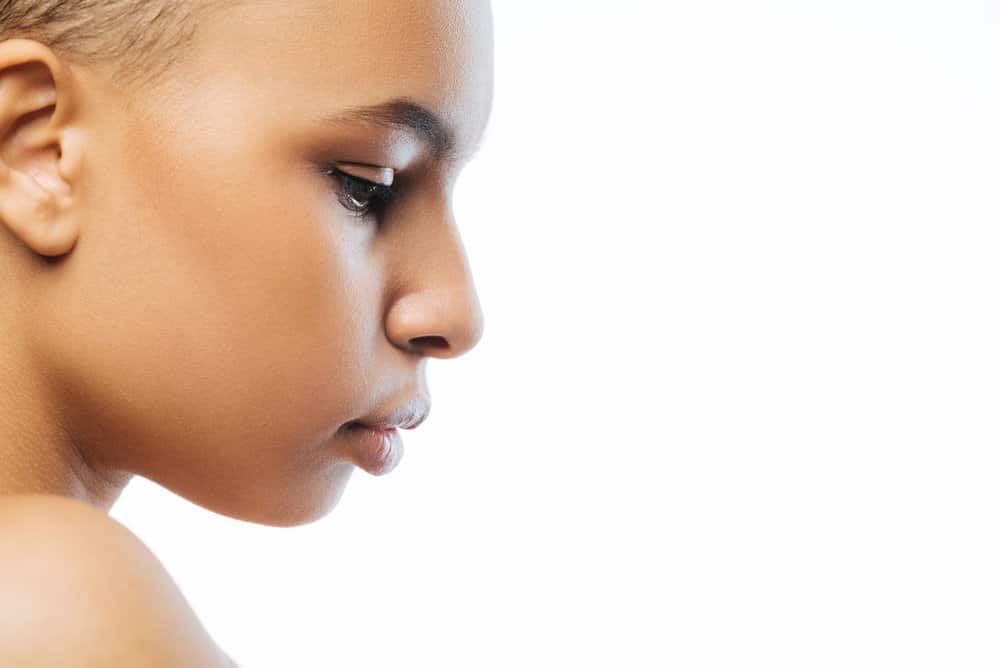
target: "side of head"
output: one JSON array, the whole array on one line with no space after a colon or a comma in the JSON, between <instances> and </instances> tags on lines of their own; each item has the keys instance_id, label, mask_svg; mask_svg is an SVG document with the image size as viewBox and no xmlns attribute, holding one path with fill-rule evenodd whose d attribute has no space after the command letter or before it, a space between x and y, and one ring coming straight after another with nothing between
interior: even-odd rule
<instances>
[{"instance_id":1,"label":"side of head","mask_svg":"<svg viewBox=\"0 0 1000 668\"><path fill-rule=\"evenodd\" d=\"M414 415L430 405L424 370L428 357L453 358L472 348L482 336L483 317L450 201L456 178L486 128L492 96L492 29L488 3L473 0L381 1L50 0L0 3L0 193L0 332L9 344L0 356L0 368L15 369L33 409L19 433L38 440L29 446L78 453L83 485L137 473L219 514L267 524L292 526L317 519L334 506L355 465L379 472L348 425L355 421Z\"/></svg>"}]
</instances>

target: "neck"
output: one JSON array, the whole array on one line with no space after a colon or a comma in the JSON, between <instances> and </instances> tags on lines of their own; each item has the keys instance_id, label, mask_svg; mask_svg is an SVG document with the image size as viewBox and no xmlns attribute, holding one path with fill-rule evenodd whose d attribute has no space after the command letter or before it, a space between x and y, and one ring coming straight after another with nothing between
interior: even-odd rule
<instances>
[{"instance_id":1,"label":"neck","mask_svg":"<svg viewBox=\"0 0 1000 668\"><path fill-rule=\"evenodd\" d=\"M0 350L0 496L11 494L48 494L72 497L86 502L108 512L131 478L131 474L102 470L87 459L85 452L75 441L72 432L61 418L62 411L43 381L44 376L30 364L23 350L12 344L17 338L6 338L7 349Z\"/></svg>"}]
</instances>

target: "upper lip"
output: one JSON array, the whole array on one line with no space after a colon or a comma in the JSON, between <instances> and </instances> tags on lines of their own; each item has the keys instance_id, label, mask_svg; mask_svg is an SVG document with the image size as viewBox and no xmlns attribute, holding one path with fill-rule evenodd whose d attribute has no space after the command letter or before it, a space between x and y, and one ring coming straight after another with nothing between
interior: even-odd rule
<instances>
[{"instance_id":1,"label":"upper lip","mask_svg":"<svg viewBox=\"0 0 1000 668\"><path fill-rule=\"evenodd\" d=\"M418 394L404 404L386 414L365 417L349 422L347 426L355 425L377 430L388 430L397 428L406 429L414 429L427 419L430 409L430 401L424 394Z\"/></svg>"}]
</instances>

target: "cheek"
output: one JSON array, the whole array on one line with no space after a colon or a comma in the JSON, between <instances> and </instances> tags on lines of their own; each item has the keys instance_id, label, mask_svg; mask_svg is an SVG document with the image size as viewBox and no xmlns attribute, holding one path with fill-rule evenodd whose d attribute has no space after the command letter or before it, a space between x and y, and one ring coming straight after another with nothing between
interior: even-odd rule
<instances>
[{"instance_id":1,"label":"cheek","mask_svg":"<svg viewBox=\"0 0 1000 668\"><path fill-rule=\"evenodd\" d=\"M175 340L174 355L198 363L206 382L201 387L210 403L236 420L245 420L248 410L267 417L270 424L287 428L332 426L339 415L355 410L360 397L355 394L374 347L379 305L379 277L367 260L357 235L314 201L299 197L263 178L234 191L203 193L198 202L210 204L210 218L202 224L172 235L170 246L184 268L181 289L188 303L163 301L169 312L186 325L186 333ZM202 206L170 215L171 220L193 220ZM211 379L229 379L223 394Z\"/></svg>"},{"instance_id":2,"label":"cheek","mask_svg":"<svg viewBox=\"0 0 1000 668\"><path fill-rule=\"evenodd\" d=\"M382 279L368 253L365 232L312 193L296 193L279 181L205 169L158 181L163 196L130 203L100 225L94 225L67 285L73 285L62 316L80 347L72 349L68 340L59 342L95 401L91 411L95 440L104 440L108 459L128 457L128 466L175 489L197 489L201 483L192 476L216 479L221 475L251 481L294 479L300 458L289 455L316 447L333 429L367 409L366 372L373 368L381 329L380 306Z\"/></svg>"}]
</instances>

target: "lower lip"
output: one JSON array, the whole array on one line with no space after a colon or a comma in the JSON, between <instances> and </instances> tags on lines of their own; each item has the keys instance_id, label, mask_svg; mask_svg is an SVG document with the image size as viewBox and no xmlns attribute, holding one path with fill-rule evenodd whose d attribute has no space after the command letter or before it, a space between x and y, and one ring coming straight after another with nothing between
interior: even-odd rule
<instances>
[{"instance_id":1,"label":"lower lip","mask_svg":"<svg viewBox=\"0 0 1000 668\"><path fill-rule=\"evenodd\" d=\"M401 436L397 429L380 430L363 427L355 427L349 431L349 436L355 440L355 446L352 451L355 464L370 474L378 476L388 473L396 467L403 455L403 445Z\"/></svg>"}]
</instances>

